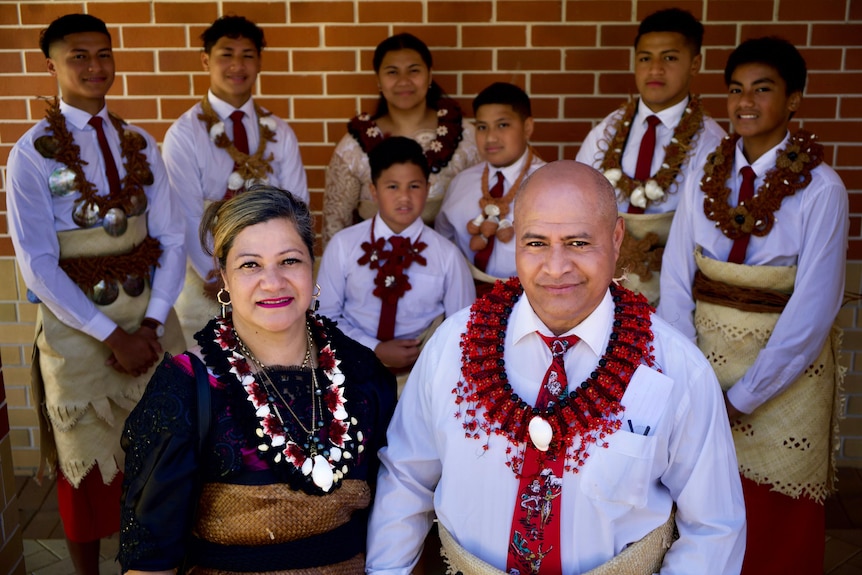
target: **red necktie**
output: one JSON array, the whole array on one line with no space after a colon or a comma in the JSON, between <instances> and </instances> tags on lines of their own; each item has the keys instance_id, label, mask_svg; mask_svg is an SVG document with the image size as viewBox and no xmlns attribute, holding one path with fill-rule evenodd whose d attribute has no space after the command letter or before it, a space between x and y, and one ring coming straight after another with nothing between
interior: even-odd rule
<instances>
[{"instance_id":1,"label":"red necktie","mask_svg":"<svg viewBox=\"0 0 862 575\"><path fill-rule=\"evenodd\" d=\"M243 111L237 110L231 113L230 117L233 123L233 142L237 150L245 154L249 154L249 149L247 133L243 124L242 120L245 115Z\"/></svg>"},{"instance_id":2,"label":"red necktie","mask_svg":"<svg viewBox=\"0 0 862 575\"><path fill-rule=\"evenodd\" d=\"M377 339L383 342L392 340L394 337L395 321L397 312L398 300L390 301L386 298L381 298L381 310L378 327ZM409 243L410 239L395 235L389 238L389 242L392 247L392 254L387 262L392 264L400 269L403 265L403 256L397 255L401 253L405 242Z\"/></svg>"},{"instance_id":3,"label":"red necktie","mask_svg":"<svg viewBox=\"0 0 862 575\"><path fill-rule=\"evenodd\" d=\"M105 169L111 195L116 195L120 193L120 180L116 164L104 131L102 118L98 116L92 116L88 122L96 130L97 138L101 151L105 165Z\"/></svg>"},{"instance_id":4,"label":"red necktie","mask_svg":"<svg viewBox=\"0 0 862 575\"><path fill-rule=\"evenodd\" d=\"M483 272L486 270L495 241L495 237L491 236L488 240L486 246L474 254L474 265ZM488 191L492 198L499 198L503 196L504 178L501 171L496 171L497 180L493 187Z\"/></svg>"},{"instance_id":5,"label":"red necktie","mask_svg":"<svg viewBox=\"0 0 862 575\"><path fill-rule=\"evenodd\" d=\"M634 178L640 182L644 183L651 177L651 167L655 150L656 138L656 127L661 121L656 115L650 115L647 119L648 127L641 141ZM629 204L628 213L643 214L645 209Z\"/></svg>"},{"instance_id":6,"label":"red necktie","mask_svg":"<svg viewBox=\"0 0 862 575\"><path fill-rule=\"evenodd\" d=\"M544 452L538 450L528 438L524 456L517 501L514 510L507 559L507 574L516 570L523 575L547 574L556 575L562 573L560 545L560 500L566 453L558 438L554 438L549 449ZM561 338L549 337L539 334L552 352L552 361L545 375L535 406L543 409L559 400L560 396L567 392L567 379L564 362L564 353L579 342L577 335Z\"/></svg>"},{"instance_id":7,"label":"red necktie","mask_svg":"<svg viewBox=\"0 0 862 575\"><path fill-rule=\"evenodd\" d=\"M754 170L749 166L745 166L740 171L742 177L742 181L739 192L738 205L742 204L751 199L754 195L754 184L756 177ZM727 262L739 264L744 263L747 247L751 237L751 234L745 234L734 240Z\"/></svg>"}]
</instances>

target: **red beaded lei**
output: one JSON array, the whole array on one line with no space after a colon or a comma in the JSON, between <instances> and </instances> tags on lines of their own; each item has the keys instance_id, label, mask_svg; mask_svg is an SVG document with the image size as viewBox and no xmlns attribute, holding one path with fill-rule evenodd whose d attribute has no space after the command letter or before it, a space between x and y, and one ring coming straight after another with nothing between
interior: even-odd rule
<instances>
[{"instance_id":1,"label":"red beaded lei","mask_svg":"<svg viewBox=\"0 0 862 575\"><path fill-rule=\"evenodd\" d=\"M591 442L605 446L604 438L620 428L620 420L617 416L623 409L620 401L637 367L643 363L651 367L654 361L650 315L652 308L643 296L612 284L610 288L615 306L613 328L606 351L593 372L583 383L566 391L552 407L545 409L534 408L516 394L507 380L504 357L506 326L514 305L523 291L517 277L504 282L498 281L490 292L473 304L466 331L461 338L462 360L462 377L453 390L457 407L455 417L461 419L466 438L480 439L484 434L486 451L492 433L508 438L507 464L519 477L529 422L536 415L546 419L552 426L554 437L548 453L567 452L566 470L577 472L589 456L587 450Z\"/></svg>"}]
</instances>

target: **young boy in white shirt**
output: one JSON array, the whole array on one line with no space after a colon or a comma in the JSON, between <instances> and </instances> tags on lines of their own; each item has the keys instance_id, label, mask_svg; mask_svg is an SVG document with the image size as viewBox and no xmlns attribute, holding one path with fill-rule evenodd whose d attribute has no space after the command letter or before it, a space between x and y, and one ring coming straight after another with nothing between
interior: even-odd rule
<instances>
[{"instance_id":1,"label":"young boy in white shirt","mask_svg":"<svg viewBox=\"0 0 862 575\"><path fill-rule=\"evenodd\" d=\"M635 79L639 96L611 113L590 132L578 152L576 159L602 171L616 189L619 210L626 222L627 233L617 264L617 276L626 275L624 286L643 293L653 305L658 301L662 252L679 198L679 189L698 165L698 157L713 150L726 132L706 114L699 97L690 95L690 84L701 68L702 24L687 11L673 8L652 13L641 22L634 44L635 56Z\"/></svg>"},{"instance_id":2,"label":"young boy in white shirt","mask_svg":"<svg viewBox=\"0 0 862 575\"><path fill-rule=\"evenodd\" d=\"M171 185L186 220L186 245L189 261L185 287L176 305L189 348L197 344L192 337L219 310L215 299L219 284L212 259L205 254L200 244L198 228L206 204L243 191L248 184L263 182L290 191L294 196L308 202L307 182L296 136L287 123L256 103L252 95L261 66L261 53L265 45L264 33L256 24L241 16L225 16L216 20L201 36L203 47L201 62L210 77L210 87L202 100L187 111L168 129L163 146L163 154Z\"/></svg>"},{"instance_id":3,"label":"young boy in white shirt","mask_svg":"<svg viewBox=\"0 0 862 575\"><path fill-rule=\"evenodd\" d=\"M435 230L456 244L469 263L479 291L489 287L495 279L516 276L512 220L514 195L524 179L544 163L534 152L528 142L534 127L529 96L520 88L512 84L499 82L489 86L477 95L473 102L477 147L485 161L461 172L452 180L441 208L435 221Z\"/></svg>"},{"instance_id":4,"label":"young boy in white shirt","mask_svg":"<svg viewBox=\"0 0 862 575\"><path fill-rule=\"evenodd\" d=\"M375 217L340 231L331 239L323 255L318 274L320 313L336 321L344 333L375 351L381 361L395 371L409 371L416 359L432 325L436 327L439 320L472 303L475 298L475 289L465 261L453 244L422 222L421 215L427 198L429 167L420 145L410 138L389 137L373 149L369 157L372 179L371 192L380 209Z\"/></svg>"}]
</instances>

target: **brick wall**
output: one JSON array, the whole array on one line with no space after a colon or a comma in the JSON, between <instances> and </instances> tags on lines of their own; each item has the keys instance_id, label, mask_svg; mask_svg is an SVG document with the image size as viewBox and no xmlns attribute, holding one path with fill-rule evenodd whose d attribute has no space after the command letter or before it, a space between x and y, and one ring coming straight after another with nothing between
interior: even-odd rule
<instances>
[{"instance_id":1,"label":"brick wall","mask_svg":"<svg viewBox=\"0 0 862 575\"><path fill-rule=\"evenodd\" d=\"M705 23L704 69L693 85L715 117L725 118L722 70L727 55L740 41L753 36L779 33L800 46L812 70L799 124L821 136L829 162L837 168L850 191L852 219L847 288L858 293L862 287L862 91L862 0L680 0L676 2L637 0L380 0L266 2L262 1L0 1L0 167L16 139L43 114L44 105L33 97L56 93L37 46L38 31L57 15L84 10L106 19L113 34L118 73L110 98L110 108L162 138L172 121L198 99L209 83L200 68L197 36L218 14L242 13L265 27L268 44L259 81L259 101L290 122L299 138L308 175L313 210L321 210L325 168L335 144L344 133L346 120L359 110L372 110L377 85L370 68L374 45L393 32L410 31L425 39L435 55L434 78L469 109L470 98L493 80L512 81L525 87L533 99L536 124L534 141L544 159L573 158L587 130L634 91L631 45L639 19L657 9L676 4L691 11ZM16 269L5 216L5 195L0 187L0 354L4 362L15 467L23 471L36 467L36 414L28 400L28 367L36 309L24 301L25 288ZM839 318L845 329L843 362L847 367L848 415L842 425L841 464L862 466L862 326L857 328L858 304L844 307Z\"/></svg>"},{"instance_id":2,"label":"brick wall","mask_svg":"<svg viewBox=\"0 0 862 575\"><path fill-rule=\"evenodd\" d=\"M5 395L2 362L0 359L0 575L23 575L25 571L23 559L23 550L22 531L19 525L19 513L17 504L15 479L13 471L12 448L7 399Z\"/></svg>"}]
</instances>

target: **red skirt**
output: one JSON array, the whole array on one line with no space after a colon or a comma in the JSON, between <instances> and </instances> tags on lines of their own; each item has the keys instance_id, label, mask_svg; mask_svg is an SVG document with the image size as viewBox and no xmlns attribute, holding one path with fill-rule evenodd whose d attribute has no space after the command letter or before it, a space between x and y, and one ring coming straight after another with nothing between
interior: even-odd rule
<instances>
[{"instance_id":1,"label":"red skirt","mask_svg":"<svg viewBox=\"0 0 862 575\"><path fill-rule=\"evenodd\" d=\"M59 471L57 483L58 506L66 537L69 541L80 543L92 542L110 536L120 530L120 508L123 473L119 472L109 485L104 484L97 464L83 479L76 490Z\"/></svg>"}]
</instances>

